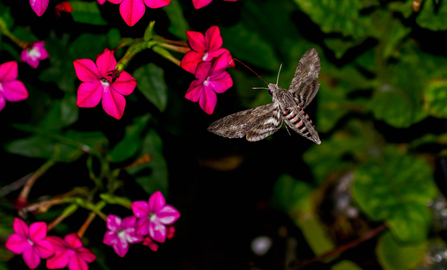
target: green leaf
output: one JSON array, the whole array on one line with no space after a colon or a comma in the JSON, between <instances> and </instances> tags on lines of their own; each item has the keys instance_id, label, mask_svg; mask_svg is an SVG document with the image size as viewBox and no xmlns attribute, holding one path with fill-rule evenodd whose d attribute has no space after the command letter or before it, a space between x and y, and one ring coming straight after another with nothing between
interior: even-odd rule
<instances>
[{"instance_id":1,"label":"green leaf","mask_svg":"<svg viewBox=\"0 0 447 270\"><path fill-rule=\"evenodd\" d=\"M326 33L337 32L341 33L346 36L351 36L355 38L370 36L375 37L379 37L380 33L376 28L375 23L371 16L363 16L359 14L363 4L357 0L334 1L330 0L294 0L299 6L315 23L319 25L322 31Z\"/></svg>"},{"instance_id":2,"label":"green leaf","mask_svg":"<svg viewBox=\"0 0 447 270\"><path fill-rule=\"evenodd\" d=\"M276 182L274 187L273 194L271 201L272 204L275 208L280 209L287 213L292 213L295 211L300 210L301 206L300 206L305 197L309 196L313 190L308 184L302 181L295 180L292 176L286 174L282 174Z\"/></svg>"},{"instance_id":3,"label":"green leaf","mask_svg":"<svg viewBox=\"0 0 447 270\"><path fill-rule=\"evenodd\" d=\"M26 28L21 26L16 26L12 32L14 36L15 36L19 39L26 42L33 42L38 41L38 39L31 31Z\"/></svg>"},{"instance_id":4,"label":"green leaf","mask_svg":"<svg viewBox=\"0 0 447 270\"><path fill-rule=\"evenodd\" d=\"M421 11L420 11L416 21L422 28L426 28L433 31L443 31L447 30L447 2L442 1L439 8L435 13L435 7L432 1L425 1Z\"/></svg>"},{"instance_id":5,"label":"green leaf","mask_svg":"<svg viewBox=\"0 0 447 270\"><path fill-rule=\"evenodd\" d=\"M101 17L100 10L99 10L97 2L71 1L70 2L70 3L72 7L72 12L73 20L76 22L89 24L96 25L107 25L107 22Z\"/></svg>"},{"instance_id":6,"label":"green leaf","mask_svg":"<svg viewBox=\"0 0 447 270\"><path fill-rule=\"evenodd\" d=\"M65 137L77 143L84 145L83 147L82 145L82 150L91 152L89 150L89 149L84 149L86 145L90 149L95 149L100 153L104 151L104 148L107 148L108 144L108 140L106 136L101 132L100 131L88 132L84 132L73 130L69 130L65 133Z\"/></svg>"},{"instance_id":7,"label":"green leaf","mask_svg":"<svg viewBox=\"0 0 447 270\"><path fill-rule=\"evenodd\" d=\"M103 52L106 47L108 47L108 34L100 34L82 33L76 40L72 42L68 50L69 55L71 56L73 60L78 59L82 59L86 58L95 60L96 56L97 55ZM93 39L96 42L92 42ZM93 1L92 3L96 5Z\"/></svg>"},{"instance_id":8,"label":"green leaf","mask_svg":"<svg viewBox=\"0 0 447 270\"><path fill-rule=\"evenodd\" d=\"M447 118L447 81L432 81L424 90L423 95L424 93L424 109L432 116L440 118Z\"/></svg>"},{"instance_id":9,"label":"green leaf","mask_svg":"<svg viewBox=\"0 0 447 270\"><path fill-rule=\"evenodd\" d=\"M331 267L331 270L361 270L362 268L361 269L358 265L351 261L345 260L343 260L336 264Z\"/></svg>"},{"instance_id":10,"label":"green leaf","mask_svg":"<svg viewBox=\"0 0 447 270\"><path fill-rule=\"evenodd\" d=\"M147 125L150 118L149 114L139 117L135 118L134 123L126 127L125 136L113 149L110 153L113 162L121 162L131 157L136 154L136 153L141 147L142 142L141 138L141 134L143 130Z\"/></svg>"},{"instance_id":11,"label":"green leaf","mask_svg":"<svg viewBox=\"0 0 447 270\"><path fill-rule=\"evenodd\" d=\"M121 35L118 29L116 28L111 28L107 34L107 39L109 47L109 48L113 48L119 45L121 39Z\"/></svg>"},{"instance_id":12,"label":"green leaf","mask_svg":"<svg viewBox=\"0 0 447 270\"><path fill-rule=\"evenodd\" d=\"M4 6L0 1L0 20L3 20L4 24L3 27L5 27L10 30L14 23L14 19L11 14L10 9L12 9L8 6ZM1 26L0 28L1 30Z\"/></svg>"},{"instance_id":13,"label":"green leaf","mask_svg":"<svg viewBox=\"0 0 447 270\"><path fill-rule=\"evenodd\" d=\"M170 27L169 25L168 31L174 35L178 38L186 40L186 31L190 28L185 18L184 19L183 11L180 6L179 2L176 0L171 0L171 3L167 6L166 6L162 9L166 12L170 22Z\"/></svg>"},{"instance_id":14,"label":"green leaf","mask_svg":"<svg viewBox=\"0 0 447 270\"><path fill-rule=\"evenodd\" d=\"M76 96L67 92L62 100L53 100L50 108L40 125L40 127L53 130L58 130L64 127L72 124L77 121L79 113L79 108L76 104Z\"/></svg>"},{"instance_id":15,"label":"green leaf","mask_svg":"<svg viewBox=\"0 0 447 270\"><path fill-rule=\"evenodd\" d=\"M406 270L413 269L423 261L425 252L428 246L427 242L423 242L415 244L405 244L397 242L390 233L386 232L380 238L377 245L376 250L377 255L379 262L385 270Z\"/></svg>"},{"instance_id":16,"label":"green leaf","mask_svg":"<svg viewBox=\"0 0 447 270\"><path fill-rule=\"evenodd\" d=\"M413 5L413 1L406 1L404 2L391 2L388 6L388 8L392 11L396 11L402 13L403 17L406 19L407 19L413 14L413 10L412 5Z\"/></svg>"},{"instance_id":17,"label":"green leaf","mask_svg":"<svg viewBox=\"0 0 447 270\"><path fill-rule=\"evenodd\" d=\"M347 40L336 38L327 38L323 40L327 47L334 51L336 58L340 59L348 50L356 46L361 44L364 40L365 39L351 40Z\"/></svg>"},{"instance_id":18,"label":"green leaf","mask_svg":"<svg viewBox=\"0 0 447 270\"><path fill-rule=\"evenodd\" d=\"M164 70L152 63L149 63L148 65L140 67L134 71L133 76L138 82L137 87L149 101L155 105L160 111L164 111L166 107L167 103L167 87L164 78Z\"/></svg>"},{"instance_id":19,"label":"green leaf","mask_svg":"<svg viewBox=\"0 0 447 270\"><path fill-rule=\"evenodd\" d=\"M371 105L375 118L383 120L387 123L395 127L401 128L410 126L414 121L414 109L411 98L404 92L399 89L395 89L388 85L383 85L379 92L374 95L372 101Z\"/></svg>"},{"instance_id":20,"label":"green leaf","mask_svg":"<svg viewBox=\"0 0 447 270\"><path fill-rule=\"evenodd\" d=\"M437 192L433 179L432 173L425 161L413 156L401 154L394 147L387 147L379 157L371 160L357 169L352 189L353 197L360 207L366 213L375 221L383 220L387 221L392 233L402 241L413 242L424 240L426 236L430 222L430 215L427 206L427 201L433 199Z\"/></svg>"},{"instance_id":21,"label":"green leaf","mask_svg":"<svg viewBox=\"0 0 447 270\"><path fill-rule=\"evenodd\" d=\"M394 19L388 28L388 39L385 45L384 44L383 54L383 58L386 59L391 56L394 56L397 48L405 37L411 32L411 28L404 26L399 19Z\"/></svg>"}]
</instances>

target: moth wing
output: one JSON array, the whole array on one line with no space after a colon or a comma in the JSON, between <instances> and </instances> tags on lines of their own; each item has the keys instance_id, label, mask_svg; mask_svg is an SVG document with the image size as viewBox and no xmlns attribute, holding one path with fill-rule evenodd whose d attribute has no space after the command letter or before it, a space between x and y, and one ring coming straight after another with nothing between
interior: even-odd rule
<instances>
[{"instance_id":1,"label":"moth wing","mask_svg":"<svg viewBox=\"0 0 447 270\"><path fill-rule=\"evenodd\" d=\"M275 132L281 127L282 121L282 116L280 110L273 102L269 104L263 105L255 108L246 110L229 115L218 120L211 124L208 128L209 131L217 135L229 138L242 138L245 136L248 141L259 141L269 136Z\"/></svg>"},{"instance_id":2,"label":"moth wing","mask_svg":"<svg viewBox=\"0 0 447 270\"><path fill-rule=\"evenodd\" d=\"M305 87L304 87L302 91L298 92L292 94L295 100L300 107L301 109L305 109L308 105L313 99L317 93L319 89L320 84L316 79L309 84Z\"/></svg>"},{"instance_id":3,"label":"moth wing","mask_svg":"<svg viewBox=\"0 0 447 270\"><path fill-rule=\"evenodd\" d=\"M318 78L320 70L320 61L317 50L314 47L306 52L300 60L298 64L293 78L291 83L289 87L289 91L295 96L301 96L301 101L305 101L298 105L309 104L315 95L316 91L312 96L303 92L308 91L314 89L315 87L308 88L306 87ZM310 99L303 100L303 97L309 97ZM316 88L318 91L319 84Z\"/></svg>"}]
</instances>

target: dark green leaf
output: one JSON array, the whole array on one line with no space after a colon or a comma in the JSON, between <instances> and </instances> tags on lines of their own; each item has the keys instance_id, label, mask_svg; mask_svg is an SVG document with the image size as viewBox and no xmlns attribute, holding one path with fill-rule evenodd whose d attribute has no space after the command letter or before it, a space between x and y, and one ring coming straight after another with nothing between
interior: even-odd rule
<instances>
[{"instance_id":1,"label":"dark green leaf","mask_svg":"<svg viewBox=\"0 0 447 270\"><path fill-rule=\"evenodd\" d=\"M11 28L14 23L14 19L11 14L10 9L11 9L9 6L7 7L0 3L0 20L3 20L4 24L3 27L6 27L7 29L11 29ZM1 25L0 27L2 27Z\"/></svg>"},{"instance_id":2,"label":"dark green leaf","mask_svg":"<svg viewBox=\"0 0 447 270\"><path fill-rule=\"evenodd\" d=\"M301 208L301 204L306 197L310 195L313 189L306 183L295 179L289 175L284 174L277 180L274 187L273 194L271 201L274 207L283 211L289 213L299 210Z\"/></svg>"},{"instance_id":3,"label":"dark green leaf","mask_svg":"<svg viewBox=\"0 0 447 270\"><path fill-rule=\"evenodd\" d=\"M164 73L163 69L159 67L152 63L149 63L148 65L140 67L134 71L133 76L138 82L137 87L149 101L155 105L160 111L164 111L166 107L167 103L167 89L166 84L164 80Z\"/></svg>"},{"instance_id":4,"label":"dark green leaf","mask_svg":"<svg viewBox=\"0 0 447 270\"><path fill-rule=\"evenodd\" d=\"M388 85L383 85L378 93L373 97L371 106L374 114L375 118L383 120L389 124L393 126L401 128L410 126L414 121L414 109L411 98L408 95L408 94L398 89L395 89Z\"/></svg>"},{"instance_id":5,"label":"dark green leaf","mask_svg":"<svg viewBox=\"0 0 447 270\"><path fill-rule=\"evenodd\" d=\"M21 26L16 26L12 32L14 36L15 36L19 39L26 42L33 42L38 41L38 39L30 30L26 28Z\"/></svg>"},{"instance_id":6,"label":"dark green leaf","mask_svg":"<svg viewBox=\"0 0 447 270\"><path fill-rule=\"evenodd\" d=\"M76 40L72 42L68 50L69 55L74 59L72 60L78 59L82 59L86 58L95 61L96 55L101 54L104 50L104 49L108 47L108 34L98 34L82 33ZM93 1L92 3L96 5ZM94 42L91 41L94 40Z\"/></svg>"},{"instance_id":7,"label":"dark green leaf","mask_svg":"<svg viewBox=\"0 0 447 270\"><path fill-rule=\"evenodd\" d=\"M403 38L407 36L410 32L411 28L407 27L402 24L400 20L396 19L394 19L388 28L388 39L385 45L384 44L383 54L383 58L386 59L391 56L396 56L395 52L398 46L402 42Z\"/></svg>"},{"instance_id":8,"label":"dark green leaf","mask_svg":"<svg viewBox=\"0 0 447 270\"><path fill-rule=\"evenodd\" d=\"M107 37L109 48L113 48L119 45L121 39L121 35L118 29L117 28L113 28L107 33Z\"/></svg>"},{"instance_id":9,"label":"dark green leaf","mask_svg":"<svg viewBox=\"0 0 447 270\"><path fill-rule=\"evenodd\" d=\"M68 126L72 124L77 121L79 113L79 108L76 104L76 96L68 93L66 93L64 97L61 101L61 120L64 125Z\"/></svg>"},{"instance_id":10,"label":"dark green leaf","mask_svg":"<svg viewBox=\"0 0 447 270\"><path fill-rule=\"evenodd\" d=\"M432 81L424 90L424 109L431 115L435 117L442 118L447 118L447 81Z\"/></svg>"},{"instance_id":11,"label":"dark green leaf","mask_svg":"<svg viewBox=\"0 0 447 270\"><path fill-rule=\"evenodd\" d=\"M364 41L364 39L352 40L345 40L337 38L327 38L323 40L327 47L334 51L335 55L338 59L342 58L346 51L360 44Z\"/></svg>"},{"instance_id":12,"label":"dark green leaf","mask_svg":"<svg viewBox=\"0 0 447 270\"><path fill-rule=\"evenodd\" d=\"M433 31L443 31L447 30L447 3L444 1L441 2L439 9L435 11L435 7L432 1L425 1L425 2L416 19L416 21L421 27L426 28Z\"/></svg>"},{"instance_id":13,"label":"dark green leaf","mask_svg":"<svg viewBox=\"0 0 447 270\"><path fill-rule=\"evenodd\" d=\"M186 40L186 31L190 28L186 20L183 15L183 12L177 0L171 0L171 1L169 5L164 7L163 10L166 12L170 22L170 25L168 29L169 31L170 32L178 38Z\"/></svg>"},{"instance_id":14,"label":"dark green leaf","mask_svg":"<svg viewBox=\"0 0 447 270\"><path fill-rule=\"evenodd\" d=\"M390 10L400 12L406 19L410 17L413 13L412 4L413 6L413 1L406 1L404 2L391 2L388 6Z\"/></svg>"},{"instance_id":15,"label":"dark green leaf","mask_svg":"<svg viewBox=\"0 0 447 270\"><path fill-rule=\"evenodd\" d=\"M71 1L70 2L70 3L72 7L72 13L73 19L76 23L77 22L96 25L107 25L107 22L101 17L100 10L99 10L97 2Z\"/></svg>"}]
</instances>

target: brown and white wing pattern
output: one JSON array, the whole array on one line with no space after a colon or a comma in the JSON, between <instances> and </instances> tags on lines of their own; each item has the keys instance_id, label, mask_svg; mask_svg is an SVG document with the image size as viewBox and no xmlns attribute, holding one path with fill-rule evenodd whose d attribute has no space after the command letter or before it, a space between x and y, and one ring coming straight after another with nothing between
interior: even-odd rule
<instances>
[{"instance_id":1,"label":"brown and white wing pattern","mask_svg":"<svg viewBox=\"0 0 447 270\"><path fill-rule=\"evenodd\" d=\"M320 70L320 61L317 50L314 47L306 52L300 60L297 66L294 76L290 85L289 90L293 95L299 106L303 109L310 103L316 94L319 87L319 82L315 80L318 78Z\"/></svg>"},{"instance_id":2,"label":"brown and white wing pattern","mask_svg":"<svg viewBox=\"0 0 447 270\"><path fill-rule=\"evenodd\" d=\"M252 142L261 140L269 136L278 130L281 126L283 121L280 109L279 109L277 104L273 103L272 103L235 113L222 118L214 122L208 127L208 131L227 138L243 138L245 135L247 140Z\"/></svg>"}]
</instances>

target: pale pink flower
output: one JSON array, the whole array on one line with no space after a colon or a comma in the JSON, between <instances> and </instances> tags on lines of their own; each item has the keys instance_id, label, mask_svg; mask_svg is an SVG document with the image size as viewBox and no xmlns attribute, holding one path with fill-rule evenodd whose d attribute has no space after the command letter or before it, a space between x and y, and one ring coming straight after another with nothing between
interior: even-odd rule
<instances>
[{"instance_id":1,"label":"pale pink flower","mask_svg":"<svg viewBox=\"0 0 447 270\"><path fill-rule=\"evenodd\" d=\"M49 57L49 55L44 45L44 41L40 41L34 43L29 47L23 50L22 51L20 60L29 64L31 67L36 68L38 67L40 60L43 60Z\"/></svg>"},{"instance_id":2,"label":"pale pink flower","mask_svg":"<svg viewBox=\"0 0 447 270\"><path fill-rule=\"evenodd\" d=\"M143 245L148 246L152 251L156 252L158 250L159 246L156 242L153 241L150 237L146 236L147 237L144 237L143 241Z\"/></svg>"},{"instance_id":3,"label":"pale pink flower","mask_svg":"<svg viewBox=\"0 0 447 270\"><path fill-rule=\"evenodd\" d=\"M43 15L43 14L46 10L48 6L49 2L49 0L31 0L29 1L32 8L39 17Z\"/></svg>"},{"instance_id":4,"label":"pale pink flower","mask_svg":"<svg viewBox=\"0 0 447 270\"><path fill-rule=\"evenodd\" d=\"M221 48L223 44L223 41L220 33L220 29L216 26L212 26L206 31L205 36L202 33L194 31L186 31L188 42L191 48L191 50L186 53L181 62L180 66L187 71L194 74L196 71L198 63L202 61L210 61L217 57L223 53L225 53L228 59L226 59L228 67L234 67L235 65L232 59L230 52L225 48Z\"/></svg>"},{"instance_id":5,"label":"pale pink flower","mask_svg":"<svg viewBox=\"0 0 447 270\"><path fill-rule=\"evenodd\" d=\"M47 226L45 222L37 222L33 223L28 227L24 221L16 217L14 220L13 226L15 233L8 238L6 242L6 248L17 254L22 254L24 261L30 269L35 269L40 263L41 258L49 258L54 252L53 246L46 240Z\"/></svg>"},{"instance_id":6,"label":"pale pink flower","mask_svg":"<svg viewBox=\"0 0 447 270\"><path fill-rule=\"evenodd\" d=\"M76 234L77 233L72 233L65 236L64 239L54 236L46 237L53 247L55 252L54 256L47 260L46 265L48 269L59 269L64 268L68 266L68 270L88 270L88 266L87 262L90 263L94 261L96 257L91 251L86 248L82 246L82 242Z\"/></svg>"},{"instance_id":7,"label":"pale pink flower","mask_svg":"<svg viewBox=\"0 0 447 270\"><path fill-rule=\"evenodd\" d=\"M114 4L120 4L119 10L122 17L128 26L132 26L136 24L141 18L145 12L145 4L150 8L159 8L170 4L170 0L107 0Z\"/></svg>"},{"instance_id":8,"label":"pale pink flower","mask_svg":"<svg viewBox=\"0 0 447 270\"><path fill-rule=\"evenodd\" d=\"M111 50L106 49L103 53L96 58L96 65L91 59L78 59L73 62L76 73L78 77L83 83L79 86L77 96L77 105L80 107L87 107L85 108L95 107L102 100L102 105L106 113L119 120L123 115L126 103L125 99L122 95L128 95L132 93L136 86L137 82L130 74L123 70L113 82L112 76L109 72L114 70L117 62Z\"/></svg>"},{"instance_id":9,"label":"pale pink flower","mask_svg":"<svg viewBox=\"0 0 447 270\"><path fill-rule=\"evenodd\" d=\"M13 61L9 61L0 65L0 112L4 108L6 104L6 100L13 102L24 100L28 97L28 93L23 83L17 80L18 72L18 67L17 62Z\"/></svg>"},{"instance_id":10,"label":"pale pink flower","mask_svg":"<svg viewBox=\"0 0 447 270\"><path fill-rule=\"evenodd\" d=\"M115 251L120 257L124 257L127 253L129 248L129 244L137 243L142 241L143 237L135 234L136 217L132 216L122 219L114 215L107 215L107 228L110 230L105 233L103 241L104 244L112 246Z\"/></svg>"},{"instance_id":11,"label":"pale pink flower","mask_svg":"<svg viewBox=\"0 0 447 270\"><path fill-rule=\"evenodd\" d=\"M149 234L152 239L158 242L165 242L167 233L166 225L171 225L180 217L180 213L173 207L169 205L166 205L165 199L160 191L157 191L151 195L148 202L144 201L137 201L132 203L132 209L134 214L138 219L136 225L136 234L141 235L145 235Z\"/></svg>"},{"instance_id":12,"label":"pale pink flower","mask_svg":"<svg viewBox=\"0 0 447 270\"><path fill-rule=\"evenodd\" d=\"M225 70L228 65L227 59L223 53L212 62L200 62L197 67L195 75L196 79L191 84L187 91L185 98L186 98L194 102L199 102L200 107L208 114L213 114L217 101L217 97L216 93L223 93L233 85L233 82L229 73Z\"/></svg>"}]
</instances>

